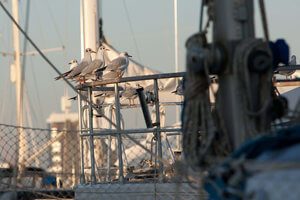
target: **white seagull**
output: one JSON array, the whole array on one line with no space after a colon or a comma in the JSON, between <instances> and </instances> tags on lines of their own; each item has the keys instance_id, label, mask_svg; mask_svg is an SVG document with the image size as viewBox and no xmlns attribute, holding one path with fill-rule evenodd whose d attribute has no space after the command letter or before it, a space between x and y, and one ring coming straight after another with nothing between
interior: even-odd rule
<instances>
[{"instance_id":1,"label":"white seagull","mask_svg":"<svg viewBox=\"0 0 300 200\"><path fill-rule=\"evenodd\" d=\"M133 57L126 52L121 52L118 57L114 59L104 67L102 68L97 69L95 73L97 74L101 74L102 71L104 73L100 79L105 80L110 79L114 79L121 78L123 75L129 64L129 57Z\"/></svg>"},{"instance_id":2,"label":"white seagull","mask_svg":"<svg viewBox=\"0 0 300 200\"><path fill-rule=\"evenodd\" d=\"M83 77L84 81L87 79L89 79L94 78L95 72L98 68L103 68L105 66L104 51L109 51L109 49L107 49L103 46L100 46L97 51L96 57L88 66L83 69L79 76L82 77Z\"/></svg>"},{"instance_id":3,"label":"white seagull","mask_svg":"<svg viewBox=\"0 0 300 200\"><path fill-rule=\"evenodd\" d=\"M84 69L92 62L91 53L96 53L96 52L89 48L88 47L85 51L84 56L80 63L81 64L77 64L79 65L73 69L66 77L66 78L71 79L73 79L77 77L82 71Z\"/></svg>"},{"instance_id":4,"label":"white seagull","mask_svg":"<svg viewBox=\"0 0 300 200\"><path fill-rule=\"evenodd\" d=\"M67 76L71 73L74 68L78 66L78 63L76 59L71 60L68 64L70 65L70 70L66 72L65 72L61 75L57 77L55 77L55 80L58 80L62 78L62 77L66 77Z\"/></svg>"},{"instance_id":5,"label":"white seagull","mask_svg":"<svg viewBox=\"0 0 300 200\"><path fill-rule=\"evenodd\" d=\"M129 105L132 105L132 101L134 104L134 99L136 98L138 94L137 93L136 88L133 88L129 83L125 83L125 85L124 90L120 92L120 97L122 97L126 99L128 99L129 103ZM138 85L137 85L138 87L140 86Z\"/></svg>"}]
</instances>

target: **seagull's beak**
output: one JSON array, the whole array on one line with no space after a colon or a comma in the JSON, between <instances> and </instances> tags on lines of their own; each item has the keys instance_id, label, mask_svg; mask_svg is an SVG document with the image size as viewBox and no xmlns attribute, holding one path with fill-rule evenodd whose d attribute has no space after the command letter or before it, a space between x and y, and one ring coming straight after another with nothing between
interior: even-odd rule
<instances>
[{"instance_id":1,"label":"seagull's beak","mask_svg":"<svg viewBox=\"0 0 300 200\"><path fill-rule=\"evenodd\" d=\"M69 65L73 63L69 62L68 65L69 63Z\"/></svg>"},{"instance_id":2,"label":"seagull's beak","mask_svg":"<svg viewBox=\"0 0 300 200\"><path fill-rule=\"evenodd\" d=\"M132 56L128 54L128 57L132 57Z\"/></svg>"},{"instance_id":3,"label":"seagull's beak","mask_svg":"<svg viewBox=\"0 0 300 200\"><path fill-rule=\"evenodd\" d=\"M110 49L105 49L106 51L110 51Z\"/></svg>"},{"instance_id":4,"label":"seagull's beak","mask_svg":"<svg viewBox=\"0 0 300 200\"><path fill-rule=\"evenodd\" d=\"M92 50L91 53L96 53L96 52Z\"/></svg>"}]
</instances>

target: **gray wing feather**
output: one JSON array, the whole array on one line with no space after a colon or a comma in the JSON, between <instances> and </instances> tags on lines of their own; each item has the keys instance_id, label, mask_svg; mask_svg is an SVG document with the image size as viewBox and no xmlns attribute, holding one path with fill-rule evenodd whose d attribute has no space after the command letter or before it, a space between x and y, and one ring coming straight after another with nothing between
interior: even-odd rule
<instances>
[{"instance_id":1,"label":"gray wing feather","mask_svg":"<svg viewBox=\"0 0 300 200\"><path fill-rule=\"evenodd\" d=\"M103 80L108 79L114 79L119 77L120 73L119 71L110 71L106 73L102 76L102 79L105 79Z\"/></svg>"},{"instance_id":2,"label":"gray wing feather","mask_svg":"<svg viewBox=\"0 0 300 200\"><path fill-rule=\"evenodd\" d=\"M107 65L106 71L107 70L115 70L122 66L126 64L126 59L121 57L117 58L113 60L108 64Z\"/></svg>"},{"instance_id":3,"label":"gray wing feather","mask_svg":"<svg viewBox=\"0 0 300 200\"><path fill-rule=\"evenodd\" d=\"M93 71L100 67L101 65L102 67L103 61L101 60L97 59L93 61L87 66L87 67L83 69L80 75L85 76L87 74L93 73Z\"/></svg>"},{"instance_id":4,"label":"gray wing feather","mask_svg":"<svg viewBox=\"0 0 300 200\"><path fill-rule=\"evenodd\" d=\"M78 66L73 69L71 73L66 77L68 78L73 78L81 73L83 69L87 66L88 66L88 62L84 61L82 62L81 62Z\"/></svg>"}]
</instances>

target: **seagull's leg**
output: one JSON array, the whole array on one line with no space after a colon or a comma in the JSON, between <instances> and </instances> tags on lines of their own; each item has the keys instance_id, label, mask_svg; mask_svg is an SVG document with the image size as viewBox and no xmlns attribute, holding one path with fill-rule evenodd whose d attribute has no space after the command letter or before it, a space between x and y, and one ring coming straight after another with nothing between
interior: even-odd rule
<instances>
[{"instance_id":1,"label":"seagull's leg","mask_svg":"<svg viewBox=\"0 0 300 200\"><path fill-rule=\"evenodd\" d=\"M79 83L82 84L82 77L80 75L78 78Z\"/></svg>"}]
</instances>

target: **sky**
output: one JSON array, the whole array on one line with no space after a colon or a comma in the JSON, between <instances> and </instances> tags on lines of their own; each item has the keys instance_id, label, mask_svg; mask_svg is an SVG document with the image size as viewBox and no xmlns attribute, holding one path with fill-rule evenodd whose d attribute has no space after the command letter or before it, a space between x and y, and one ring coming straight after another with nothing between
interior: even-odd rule
<instances>
[{"instance_id":1,"label":"sky","mask_svg":"<svg viewBox=\"0 0 300 200\"><path fill-rule=\"evenodd\" d=\"M104 25L103 29L108 42L120 51L128 51L134 59L146 66L162 72L173 72L175 68L174 49L174 23L173 0L103 0L101 10ZM28 34L39 47L43 49L65 46L65 50L45 54L60 71L66 71L68 61L74 58L80 60L80 37L79 0L30 0L30 9ZM27 56L25 68L26 80L25 92L30 101L24 106L29 108L31 114L27 117L34 127L45 127L47 117L53 112L60 112L60 98L66 91L66 85L61 81L53 81L56 74L40 56ZM291 54L300 55L300 46L298 38L300 34L299 22L300 14L299 10L300 0L265 0L271 41L280 38L286 39L290 46ZM181 72L185 70L185 42L189 36L198 31L199 27L199 20L200 0L178 0L179 58L179 67ZM0 78L0 123L15 124L15 87L10 81L10 66L13 61L13 57L0 55L0 65L1 69ZM12 52L11 22L0 8L0 52ZM26 5L29 0L20 0L20 24L24 27ZM256 22L256 36L262 37L260 18L256 8L255 18ZM7 8L11 9L11 0L1 0ZM28 51L33 50L32 46L28 44ZM23 37L21 37L21 49L23 46ZM69 90L69 96L75 94ZM125 7L129 13L127 17ZM130 22L132 27L130 30Z\"/></svg>"}]
</instances>

